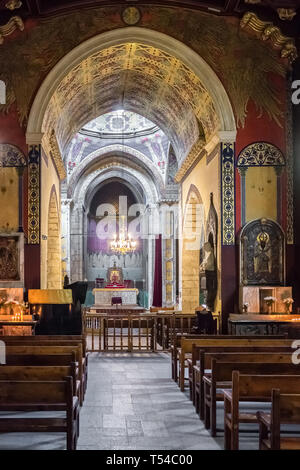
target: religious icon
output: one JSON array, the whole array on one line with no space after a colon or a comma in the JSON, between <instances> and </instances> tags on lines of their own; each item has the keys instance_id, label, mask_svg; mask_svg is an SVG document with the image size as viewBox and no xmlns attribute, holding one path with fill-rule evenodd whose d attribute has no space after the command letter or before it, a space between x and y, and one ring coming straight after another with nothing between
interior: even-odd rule
<instances>
[{"instance_id":1,"label":"religious icon","mask_svg":"<svg viewBox=\"0 0 300 470\"><path fill-rule=\"evenodd\" d=\"M271 255L270 236L265 232L263 231L258 234L255 244L254 249L254 269L255 273L271 273Z\"/></svg>"}]
</instances>

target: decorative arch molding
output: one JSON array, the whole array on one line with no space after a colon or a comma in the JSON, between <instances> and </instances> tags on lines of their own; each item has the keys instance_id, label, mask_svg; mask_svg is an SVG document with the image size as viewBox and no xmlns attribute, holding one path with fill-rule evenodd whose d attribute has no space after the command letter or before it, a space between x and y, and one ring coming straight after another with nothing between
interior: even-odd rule
<instances>
[{"instance_id":1,"label":"decorative arch molding","mask_svg":"<svg viewBox=\"0 0 300 470\"><path fill-rule=\"evenodd\" d=\"M120 165L113 162L110 165L103 168L99 168L93 172L89 174L82 180L82 184L78 185L77 189L74 193L73 198L75 204L86 206L88 200L87 197L92 190L110 178L117 178L123 180L128 181L132 184L142 188L145 196L145 204L156 204L158 200L158 194L157 189L154 183L151 179L135 169Z\"/></svg>"},{"instance_id":2,"label":"decorative arch molding","mask_svg":"<svg viewBox=\"0 0 300 470\"><path fill-rule=\"evenodd\" d=\"M142 170L144 173L146 172L156 184L159 189L159 193L163 194L164 184L162 176L149 159L142 153L130 147L117 144L106 147L102 149L99 149L87 156L73 172L68 185L68 197L72 197L75 191L76 186L81 177L93 167L96 163L100 163L101 167L105 168L106 161L111 167L111 158L114 157L114 162L126 163L127 166Z\"/></svg>"},{"instance_id":3,"label":"decorative arch molding","mask_svg":"<svg viewBox=\"0 0 300 470\"><path fill-rule=\"evenodd\" d=\"M234 114L229 98L222 83L210 66L194 51L185 44L165 34L150 29L137 27L128 27L124 28L119 28L96 36L82 43L71 51L56 64L47 76L38 91L35 98L30 112L27 129L27 140L33 135L41 134L44 116L48 105L59 84L70 71L84 60L95 53L113 46L119 45L125 42L140 43L158 48L175 57L180 60L195 73L206 88L212 98L219 121L220 125L220 131L236 131L236 126Z\"/></svg>"},{"instance_id":4,"label":"decorative arch molding","mask_svg":"<svg viewBox=\"0 0 300 470\"><path fill-rule=\"evenodd\" d=\"M260 141L251 144L245 147L240 153L237 160L237 168L246 167L258 167L267 166L280 167L285 166L286 162L283 154L279 148L272 144L264 141Z\"/></svg>"},{"instance_id":5,"label":"decorative arch molding","mask_svg":"<svg viewBox=\"0 0 300 470\"><path fill-rule=\"evenodd\" d=\"M138 180L130 175L126 175L126 179L124 179L124 175L120 176L112 176L109 178L102 179L100 183L97 177L89 186L85 196L85 206L86 208L90 207L91 202L93 198L99 189L104 186L108 183L112 181L118 181L131 190L139 204L143 204L145 203L143 190ZM118 172L113 172L116 174Z\"/></svg>"},{"instance_id":6,"label":"decorative arch molding","mask_svg":"<svg viewBox=\"0 0 300 470\"><path fill-rule=\"evenodd\" d=\"M23 168L27 166L27 162L24 153L17 147L15 145L9 144L3 143L5 144L0 144L0 167L6 167Z\"/></svg>"}]
</instances>

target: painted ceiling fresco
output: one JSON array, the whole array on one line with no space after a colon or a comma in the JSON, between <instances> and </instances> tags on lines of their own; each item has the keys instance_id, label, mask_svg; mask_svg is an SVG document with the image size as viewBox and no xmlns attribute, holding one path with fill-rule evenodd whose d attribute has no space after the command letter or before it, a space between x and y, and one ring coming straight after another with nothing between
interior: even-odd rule
<instances>
[{"instance_id":1,"label":"painted ceiling fresco","mask_svg":"<svg viewBox=\"0 0 300 470\"><path fill-rule=\"evenodd\" d=\"M129 137L133 137L138 134L145 134L149 132L152 133L156 130L158 130L157 126L146 118L138 114L121 109L113 112L102 115L84 125L81 131L84 134L92 133L95 136L99 135L99 137L105 138L106 135L111 136L111 134L118 136L119 135Z\"/></svg>"},{"instance_id":2,"label":"painted ceiling fresco","mask_svg":"<svg viewBox=\"0 0 300 470\"><path fill-rule=\"evenodd\" d=\"M238 126L244 126L248 110L247 106L250 99L257 105L258 113L263 111L279 124L283 116L281 91L272 80L273 75L284 77L289 64L281 60L281 47L276 48L272 40L273 34L266 36L263 31L249 32L248 27L242 27L240 18L224 17L193 10L149 5L140 5L141 15L139 26L162 32L173 37L186 44L198 53L213 69L221 79L233 104ZM30 106L42 80L56 63L68 52L85 40L97 34L124 26L121 15L122 7L115 5L90 10L75 11L29 23L24 22L24 32L17 32L1 45L0 64L0 77L7 85L7 105L0 105L0 112L7 113L12 105L16 105L21 125L26 126ZM106 86L117 87L118 80L122 81L122 73L104 77ZM150 85L148 81L137 72L135 78L141 81L136 86ZM108 95L102 107L108 107L120 98L110 101ZM127 70L125 75L130 75L134 86L133 72ZM185 99L185 89L179 91L181 99ZM101 113L82 119L86 122ZM269 24L268 34L273 27ZM155 91L154 81L151 84ZM252 5L248 3L251 10Z\"/></svg>"},{"instance_id":3,"label":"painted ceiling fresco","mask_svg":"<svg viewBox=\"0 0 300 470\"><path fill-rule=\"evenodd\" d=\"M168 165L168 158L170 143L168 137L152 122L135 113L122 110L118 110L98 117L83 127L72 139L64 158L67 171L67 177L69 182L73 172L83 160L92 154L95 154L95 161L98 157L97 150L101 150L100 154L105 155L104 151L110 152L112 147L118 145L120 149L124 145L124 152L127 153L129 149L136 150L150 160L162 176L163 180L167 183L168 178L166 172Z\"/></svg>"},{"instance_id":4,"label":"painted ceiling fresco","mask_svg":"<svg viewBox=\"0 0 300 470\"><path fill-rule=\"evenodd\" d=\"M54 128L62 151L77 131L89 121L98 116L119 108L136 112L152 121L166 133L172 143L178 158L182 159L186 155L202 133L202 126L207 140L218 130L218 120L211 97L196 75L180 61L174 57L153 47L136 43L128 43L108 48L93 55L74 68L62 81L52 98L45 116L44 125L44 130L47 135Z\"/></svg>"}]
</instances>

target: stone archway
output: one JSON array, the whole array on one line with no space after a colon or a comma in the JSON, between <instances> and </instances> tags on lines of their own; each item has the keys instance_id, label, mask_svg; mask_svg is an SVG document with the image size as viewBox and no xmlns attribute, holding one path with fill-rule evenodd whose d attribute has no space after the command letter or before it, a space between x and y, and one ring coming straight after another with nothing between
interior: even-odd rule
<instances>
[{"instance_id":1,"label":"stone archway","mask_svg":"<svg viewBox=\"0 0 300 470\"><path fill-rule=\"evenodd\" d=\"M61 251L60 228L60 222L56 192L54 188L52 188L49 204L48 219L48 229L47 252L47 289L60 289L62 285L61 262Z\"/></svg>"},{"instance_id":2,"label":"stone archway","mask_svg":"<svg viewBox=\"0 0 300 470\"><path fill-rule=\"evenodd\" d=\"M201 242L204 228L204 214L202 198L197 188L193 185L191 185L186 201L182 232L183 237L182 242L182 311L185 313L193 313L195 309L199 304L199 262Z\"/></svg>"}]
</instances>

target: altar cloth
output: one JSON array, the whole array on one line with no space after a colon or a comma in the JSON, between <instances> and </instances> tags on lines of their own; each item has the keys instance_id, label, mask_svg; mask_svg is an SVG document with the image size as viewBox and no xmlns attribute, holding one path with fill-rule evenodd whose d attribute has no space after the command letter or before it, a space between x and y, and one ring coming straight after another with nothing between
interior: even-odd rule
<instances>
[{"instance_id":1,"label":"altar cloth","mask_svg":"<svg viewBox=\"0 0 300 470\"><path fill-rule=\"evenodd\" d=\"M96 288L92 291L95 296L95 305L104 305L111 306L112 302L112 297L120 297L122 300L122 305L136 305L137 301L138 289L134 288Z\"/></svg>"}]
</instances>

